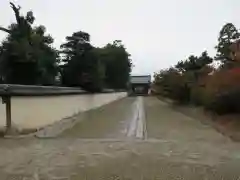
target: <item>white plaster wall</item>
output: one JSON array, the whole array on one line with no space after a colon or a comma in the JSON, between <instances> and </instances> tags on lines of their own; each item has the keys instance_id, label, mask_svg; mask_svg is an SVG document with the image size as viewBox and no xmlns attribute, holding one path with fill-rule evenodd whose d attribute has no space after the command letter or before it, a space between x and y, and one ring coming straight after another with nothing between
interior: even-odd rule
<instances>
[{"instance_id":1,"label":"white plaster wall","mask_svg":"<svg viewBox=\"0 0 240 180\"><path fill-rule=\"evenodd\" d=\"M28 129L44 127L44 126L52 124L62 119L67 117L72 116L76 113L83 112L92 109L96 108L109 103L127 96L127 92L121 92L117 93L90 94L74 95L52 96L13 97L12 100L12 125L20 129ZM5 126L6 121L5 106L4 104L0 104L0 125L1 127Z\"/></svg>"}]
</instances>

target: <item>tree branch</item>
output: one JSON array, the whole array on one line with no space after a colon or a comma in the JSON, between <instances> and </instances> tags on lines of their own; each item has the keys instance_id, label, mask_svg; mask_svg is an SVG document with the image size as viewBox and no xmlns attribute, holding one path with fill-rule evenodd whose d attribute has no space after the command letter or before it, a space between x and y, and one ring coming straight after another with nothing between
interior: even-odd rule
<instances>
[{"instance_id":1,"label":"tree branch","mask_svg":"<svg viewBox=\"0 0 240 180\"><path fill-rule=\"evenodd\" d=\"M19 25L21 23L20 18L19 9L20 11L21 7L19 5L18 8L13 4L15 3L10 2L11 7L13 10L14 11L17 22Z\"/></svg>"},{"instance_id":2,"label":"tree branch","mask_svg":"<svg viewBox=\"0 0 240 180\"><path fill-rule=\"evenodd\" d=\"M10 34L11 32L12 31L5 28L1 27L0 26L0 30L6 32Z\"/></svg>"}]
</instances>

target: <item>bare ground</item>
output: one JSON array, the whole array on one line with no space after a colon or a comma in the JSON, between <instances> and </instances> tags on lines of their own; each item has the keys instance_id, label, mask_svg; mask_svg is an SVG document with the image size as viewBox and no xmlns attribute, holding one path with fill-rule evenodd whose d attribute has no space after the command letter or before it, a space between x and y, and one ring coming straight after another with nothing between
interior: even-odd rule
<instances>
[{"instance_id":1,"label":"bare ground","mask_svg":"<svg viewBox=\"0 0 240 180\"><path fill-rule=\"evenodd\" d=\"M177 111L184 114L184 115L189 116L197 120L200 120L203 124L207 124L214 128L218 132L234 141L239 142L240 142L240 114L236 114L218 115L211 112L206 111L203 107L199 106L185 105L179 105L168 99L160 97L159 99L169 104L174 111Z\"/></svg>"},{"instance_id":2,"label":"bare ground","mask_svg":"<svg viewBox=\"0 0 240 180\"><path fill-rule=\"evenodd\" d=\"M239 179L240 175L239 169L240 165L240 148L239 144L233 142L216 131L209 125L205 125L193 118L173 109L169 104L159 100L154 97L145 97L144 103L146 118L146 124L147 138L143 139L134 138L127 138L127 132L122 131L131 119L132 116L128 116L134 99L130 98L113 103L99 109L75 126L70 130L57 138L45 139L28 138L20 139L0 139L0 179L39 180L51 179L58 180L95 180L99 179L104 180L149 180L156 179L167 180L172 179L217 180L221 179L232 180ZM92 122L84 122L88 120Z\"/></svg>"}]
</instances>

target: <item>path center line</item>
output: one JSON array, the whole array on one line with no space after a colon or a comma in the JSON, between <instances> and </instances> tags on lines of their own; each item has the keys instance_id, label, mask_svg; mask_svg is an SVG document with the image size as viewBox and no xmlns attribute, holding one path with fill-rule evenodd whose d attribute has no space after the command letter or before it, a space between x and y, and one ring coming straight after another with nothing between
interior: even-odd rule
<instances>
[{"instance_id":1,"label":"path center line","mask_svg":"<svg viewBox=\"0 0 240 180\"><path fill-rule=\"evenodd\" d=\"M143 103L143 98L141 97L137 97L137 98L133 105L133 114L128 130L127 136L130 137L134 137L144 139L146 129L145 126L145 113Z\"/></svg>"}]
</instances>

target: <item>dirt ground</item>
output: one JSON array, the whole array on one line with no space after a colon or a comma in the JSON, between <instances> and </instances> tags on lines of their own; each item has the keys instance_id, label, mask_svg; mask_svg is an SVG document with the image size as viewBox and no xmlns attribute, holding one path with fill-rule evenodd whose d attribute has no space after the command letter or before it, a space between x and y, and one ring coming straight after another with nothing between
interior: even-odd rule
<instances>
[{"instance_id":1,"label":"dirt ground","mask_svg":"<svg viewBox=\"0 0 240 180\"><path fill-rule=\"evenodd\" d=\"M87 114L72 128L64 132L59 136L55 138L33 138L33 137L17 139L0 139L0 179L33 180L97 180L150 180L155 179L167 180L171 179L208 180L220 179L233 180L240 178L240 145L232 141L219 133L209 125L204 124L192 117L173 109L169 104L154 97L141 97L143 101L138 100L139 98L132 97L123 99L100 108ZM138 122L145 124L145 132L144 138L138 138L135 133L128 137L129 131L137 132L139 128L144 130L141 126L138 126ZM143 107L139 105L135 106L135 102L142 103ZM139 119L135 121L134 118Z\"/></svg>"},{"instance_id":2,"label":"dirt ground","mask_svg":"<svg viewBox=\"0 0 240 180\"><path fill-rule=\"evenodd\" d=\"M240 114L236 114L218 115L211 112L206 111L203 107L199 106L185 105L179 105L167 99L161 97L160 99L163 101L168 103L174 111L176 111L180 112L197 120L201 121L201 123L210 125L212 127L217 131L227 137L234 141L239 142L240 142Z\"/></svg>"}]
</instances>

